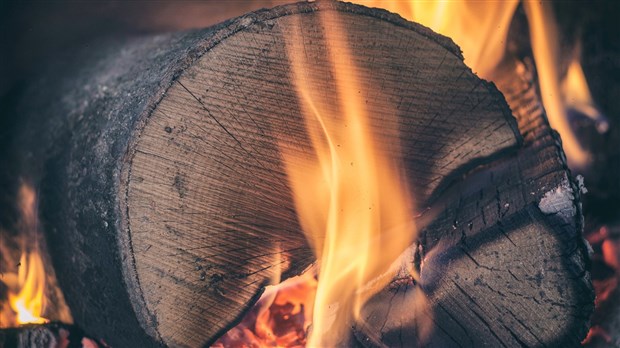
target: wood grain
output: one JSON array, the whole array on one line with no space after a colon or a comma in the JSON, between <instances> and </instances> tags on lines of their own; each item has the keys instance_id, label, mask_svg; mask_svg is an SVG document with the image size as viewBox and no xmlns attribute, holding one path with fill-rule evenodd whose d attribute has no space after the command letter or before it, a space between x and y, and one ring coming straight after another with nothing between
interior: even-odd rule
<instances>
[{"instance_id":1,"label":"wood grain","mask_svg":"<svg viewBox=\"0 0 620 348\"><path fill-rule=\"evenodd\" d=\"M348 36L334 46L349 44L355 60L366 78L359 87L378 133L396 128L405 149L404 159L417 200L425 203L453 177L467 168L516 145L519 140L514 121L500 94L475 76L462 62L454 47L435 42L427 31L376 11L387 18L375 18L374 13L358 7L328 3L317 5L298 4L285 16L260 20L218 43L199 59L174 82L141 131L131 158L127 205L136 278L147 310L157 320L152 322L163 341L171 345L196 345L210 338L233 322L268 281L281 269L285 276L298 273L310 264L313 259L297 221L278 145L292 144L301 156L312 156L312 150L295 92L291 84L291 70L283 42L295 24L293 16L300 16L306 54L313 57L322 85L310 87L323 90L323 102L338 108L326 53L324 31L330 30L328 22L324 28L315 11L339 11ZM397 110L398 118L391 117L389 105Z\"/></svg>"}]
</instances>

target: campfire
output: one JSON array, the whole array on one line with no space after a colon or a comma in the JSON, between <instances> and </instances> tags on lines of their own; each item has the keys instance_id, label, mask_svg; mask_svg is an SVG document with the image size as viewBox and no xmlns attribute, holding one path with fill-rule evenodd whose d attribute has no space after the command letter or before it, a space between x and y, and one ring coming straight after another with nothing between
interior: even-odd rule
<instances>
[{"instance_id":1,"label":"campfire","mask_svg":"<svg viewBox=\"0 0 620 348\"><path fill-rule=\"evenodd\" d=\"M361 0L352 2L324 1L285 4L244 14L231 12L230 17L241 16L205 29L106 39L54 62L7 103L8 114L23 116L6 139L6 158L10 161L6 192L0 251L0 346L90 347L159 346L181 347L484 346L613 346L620 342L618 293L620 258L617 221L596 211L617 193L607 192L600 169L608 157L595 146L616 141L614 123L597 104L584 61L589 46L584 35L566 35L564 17L551 2L434 2Z\"/></svg>"}]
</instances>

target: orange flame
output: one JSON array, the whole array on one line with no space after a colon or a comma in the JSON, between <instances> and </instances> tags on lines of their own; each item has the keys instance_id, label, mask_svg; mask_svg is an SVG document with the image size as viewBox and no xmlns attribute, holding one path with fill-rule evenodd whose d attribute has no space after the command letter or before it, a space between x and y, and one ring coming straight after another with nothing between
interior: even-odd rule
<instances>
[{"instance_id":1,"label":"orange flame","mask_svg":"<svg viewBox=\"0 0 620 348\"><path fill-rule=\"evenodd\" d=\"M20 262L20 268L18 272L17 287L20 290L16 293L10 292L8 297L11 308L16 314L16 320L17 324L42 324L50 321L42 317L46 304L44 295L45 283L45 274L43 264L41 259L37 253L23 253Z\"/></svg>"},{"instance_id":2,"label":"orange flame","mask_svg":"<svg viewBox=\"0 0 620 348\"><path fill-rule=\"evenodd\" d=\"M54 307L54 315L56 320L71 323L72 319L61 292L55 285L55 279L52 274L47 274L39 241L41 237L38 228L38 220L36 206L36 195L34 189L26 183L20 187L19 196L19 206L21 214L21 225L18 237L21 247L21 254L19 264L11 260L11 250L3 243L2 248L2 267L8 270L17 265L17 269L13 272L3 273L0 279L7 291L6 302L1 303L0 309L0 327L12 327L25 324L42 324L50 321L42 316L48 311L49 300L48 296L53 295L55 300Z\"/></svg>"},{"instance_id":3,"label":"orange flame","mask_svg":"<svg viewBox=\"0 0 620 348\"><path fill-rule=\"evenodd\" d=\"M429 27L434 31L451 38L461 47L467 65L482 78L491 79L496 69L505 58L505 54L508 30L519 0L491 1L423 1L359 0L355 2L372 7L379 7L397 13L407 19Z\"/></svg>"},{"instance_id":4,"label":"orange flame","mask_svg":"<svg viewBox=\"0 0 620 348\"><path fill-rule=\"evenodd\" d=\"M298 23L286 42L294 84L302 109L307 130L313 145L316 158L302 158L294 151L281 144L282 151L300 223L318 258L319 276L313 315L313 323L308 346L338 346L347 335L351 322L359 318L360 310L365 301L389 282L390 266L412 242L416 232L411 217L412 205L402 169L388 158L386 149L380 147L377 135L373 133L368 112L362 95L366 94L362 73L354 64L344 29L337 14L327 11L319 14L325 27L324 38L326 52L325 65L331 68L336 98L326 97L324 91L316 88L326 73L304 54L307 37Z\"/></svg>"},{"instance_id":5,"label":"orange flame","mask_svg":"<svg viewBox=\"0 0 620 348\"><path fill-rule=\"evenodd\" d=\"M567 108L576 110L596 122L596 127L599 132L604 133L609 129L609 124L607 119L602 114L598 108L596 107L591 94L588 83L579 58L581 52L578 44L569 66L566 75L561 84L561 89L564 102Z\"/></svg>"},{"instance_id":6,"label":"orange flame","mask_svg":"<svg viewBox=\"0 0 620 348\"><path fill-rule=\"evenodd\" d=\"M519 0L495 1L416 1L358 0L354 2L369 6L381 7L399 14L408 19L429 27L435 31L451 38L461 47L467 65L482 78L492 80L500 77L501 65L512 61L506 54L506 45L509 27ZM522 2L529 22L532 49L538 73L541 98L551 126L560 133L569 165L574 168L582 168L588 165L591 159L590 154L582 147L569 123L567 111L571 107L596 120L599 130L603 132L607 130L608 124L593 105L586 80L578 60L574 60L565 79L560 71L561 63L561 55L558 42L559 35L556 21L550 2L529 0Z\"/></svg>"},{"instance_id":7,"label":"orange flame","mask_svg":"<svg viewBox=\"0 0 620 348\"><path fill-rule=\"evenodd\" d=\"M525 1L524 6L530 26L531 42L538 73L541 96L551 126L559 132L562 138L563 147L570 165L579 168L586 166L590 160L589 154L583 149L570 126L566 112L567 108L563 102L560 87L561 82L559 69L560 63L560 50L558 42L558 30L550 3L534 1Z\"/></svg>"}]
</instances>

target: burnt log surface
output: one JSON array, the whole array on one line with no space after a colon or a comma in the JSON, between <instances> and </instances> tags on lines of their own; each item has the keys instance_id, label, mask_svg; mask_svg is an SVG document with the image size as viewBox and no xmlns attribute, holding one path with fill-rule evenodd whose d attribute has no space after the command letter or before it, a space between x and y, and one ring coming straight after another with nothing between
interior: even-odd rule
<instances>
[{"instance_id":1,"label":"burnt log surface","mask_svg":"<svg viewBox=\"0 0 620 348\"><path fill-rule=\"evenodd\" d=\"M205 30L105 42L85 49L55 67L27 89L11 112L25 119L16 134L12 150L16 174L31 176L40 185L41 211L56 272L76 322L114 346L197 346L208 344L237 322L279 270L286 277L301 272L315 259L299 227L278 146L304 144L312 155L294 89L283 40L297 19L302 22L304 45L320 66L327 61L319 13L336 10L348 29L348 39L357 63L368 76L364 90L376 129L388 128L385 101L377 100L375 90L389 96L398 113L396 125L419 212L430 207L422 245L427 256L421 278L435 312L435 343L471 346L577 344L583 337L591 302L579 221L578 194L565 167L557 138L545 128L527 126L545 121L540 117L519 117L522 138L507 103L494 86L477 78L464 64L458 48L448 39L385 11L337 2L298 3L255 12ZM516 277L522 288L504 295L486 294L473 276L483 271L489 276L510 274L476 259L482 251L508 269L523 259L532 261ZM382 328L368 332L361 328L360 341L389 345ZM326 69L325 102L337 105L333 84ZM519 296L548 289L551 300L540 301ZM368 329L378 320L387 322L387 315L369 314ZM492 326L510 310L515 322ZM508 237L511 232L530 243L520 246ZM478 310L477 296L485 296L488 310ZM547 259L531 251L550 246ZM390 306L380 295L371 305ZM462 337L455 339L441 330L446 327ZM532 270L548 271L558 277L540 276ZM442 256L455 252L448 263L442 264ZM514 282L503 278L490 286Z\"/></svg>"}]
</instances>

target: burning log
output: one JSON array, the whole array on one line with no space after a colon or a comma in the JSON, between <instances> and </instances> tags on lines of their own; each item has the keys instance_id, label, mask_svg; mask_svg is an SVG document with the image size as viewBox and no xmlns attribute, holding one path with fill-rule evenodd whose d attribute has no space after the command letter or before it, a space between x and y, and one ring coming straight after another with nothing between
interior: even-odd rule
<instances>
[{"instance_id":1,"label":"burning log","mask_svg":"<svg viewBox=\"0 0 620 348\"><path fill-rule=\"evenodd\" d=\"M434 323L435 330L424 338L435 344L500 345L576 344L584 337L592 300L580 230L579 192L567 171L557 137L551 133L539 109L523 105L519 128L499 90L478 78L463 64L459 49L448 39L385 11L338 2L298 3L253 13L204 30L108 43L87 49L31 87L14 111L28 118L15 141L15 152L28 161L19 163L19 171L35 175L41 187L41 209L58 278L77 323L114 346L197 346L210 343L237 322L268 284L301 272L315 260L296 215L279 147L303 148L298 157L312 157L313 152L294 89L284 41L297 23L301 23L304 53L320 68L325 64L324 32L331 30L318 19L321 12L335 12L347 27L347 41L357 64L365 73L364 98L372 126L384 142L396 139L405 150L402 157L415 199L422 239L404 259L404 265L419 269L421 277L414 282L408 274L371 299L354 331L361 342L368 345L418 341L421 335L416 322ZM324 91L327 105L339 105L328 67L323 81L314 88ZM415 292L426 292L430 311L416 311ZM398 320L411 313L419 314L413 325ZM400 133L380 133L392 127Z\"/></svg>"}]
</instances>

